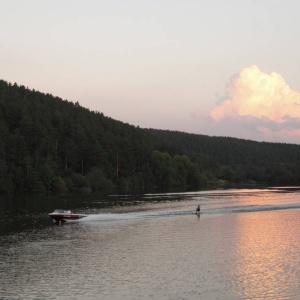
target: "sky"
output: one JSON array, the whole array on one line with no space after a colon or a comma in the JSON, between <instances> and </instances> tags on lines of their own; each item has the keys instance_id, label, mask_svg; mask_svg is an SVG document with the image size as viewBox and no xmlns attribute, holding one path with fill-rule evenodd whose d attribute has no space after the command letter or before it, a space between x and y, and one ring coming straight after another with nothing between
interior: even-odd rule
<instances>
[{"instance_id":1,"label":"sky","mask_svg":"<svg viewBox=\"0 0 300 300\"><path fill-rule=\"evenodd\" d=\"M0 0L0 79L59 97L79 104L93 111L98 111L111 118L143 128L166 129L213 136L226 136L261 141L300 144L300 1L296 0L112 0Z\"/></svg>"}]
</instances>

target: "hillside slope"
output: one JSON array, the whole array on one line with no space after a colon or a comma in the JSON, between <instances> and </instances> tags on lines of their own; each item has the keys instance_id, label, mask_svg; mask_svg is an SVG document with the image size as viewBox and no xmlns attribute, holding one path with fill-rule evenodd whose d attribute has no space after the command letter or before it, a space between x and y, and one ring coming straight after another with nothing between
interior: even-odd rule
<instances>
[{"instance_id":1,"label":"hillside slope","mask_svg":"<svg viewBox=\"0 0 300 300\"><path fill-rule=\"evenodd\" d=\"M201 187L215 184L221 180L234 183L265 182L272 184L300 184L300 145L262 143L231 138L213 137L161 130L143 129L111 119L100 112L93 112L74 103L20 86L0 80L0 192L45 192L72 191L81 189L99 191L113 189L142 190L155 188L166 189L172 188Z\"/></svg>"}]
</instances>

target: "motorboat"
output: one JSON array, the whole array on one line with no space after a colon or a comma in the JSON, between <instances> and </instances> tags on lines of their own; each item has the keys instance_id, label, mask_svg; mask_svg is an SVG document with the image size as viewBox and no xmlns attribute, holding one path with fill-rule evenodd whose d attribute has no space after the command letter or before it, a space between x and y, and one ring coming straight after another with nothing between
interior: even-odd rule
<instances>
[{"instance_id":1,"label":"motorboat","mask_svg":"<svg viewBox=\"0 0 300 300\"><path fill-rule=\"evenodd\" d=\"M62 222L76 220L86 217L88 215L80 214L75 214L73 213L69 210L60 209L56 209L51 213L47 214L55 221L58 222Z\"/></svg>"}]
</instances>

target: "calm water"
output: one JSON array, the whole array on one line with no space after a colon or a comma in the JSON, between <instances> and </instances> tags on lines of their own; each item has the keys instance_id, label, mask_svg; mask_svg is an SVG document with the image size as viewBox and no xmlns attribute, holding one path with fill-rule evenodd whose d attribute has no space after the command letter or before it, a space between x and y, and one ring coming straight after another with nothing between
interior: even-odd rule
<instances>
[{"instance_id":1,"label":"calm water","mask_svg":"<svg viewBox=\"0 0 300 300\"><path fill-rule=\"evenodd\" d=\"M159 194L136 196L76 196L71 200L59 197L0 199L0 299L266 299L300 299L300 188L274 188L263 189L223 190L174 194ZM77 212L90 214L87 218L76 222L55 225L47 215L51 210L66 206ZM203 212L200 217L194 215L194 210L199 203Z\"/></svg>"}]
</instances>

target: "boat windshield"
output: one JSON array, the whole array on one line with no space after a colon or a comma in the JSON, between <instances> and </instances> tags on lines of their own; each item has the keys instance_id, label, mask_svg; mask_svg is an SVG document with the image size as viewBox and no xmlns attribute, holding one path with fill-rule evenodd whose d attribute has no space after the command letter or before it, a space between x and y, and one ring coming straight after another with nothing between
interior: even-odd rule
<instances>
[{"instance_id":1,"label":"boat windshield","mask_svg":"<svg viewBox=\"0 0 300 300\"><path fill-rule=\"evenodd\" d=\"M61 209L57 209L52 213L63 214L67 214L72 212L65 210Z\"/></svg>"}]
</instances>

